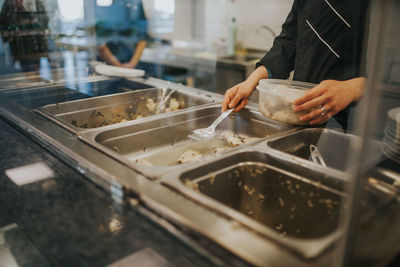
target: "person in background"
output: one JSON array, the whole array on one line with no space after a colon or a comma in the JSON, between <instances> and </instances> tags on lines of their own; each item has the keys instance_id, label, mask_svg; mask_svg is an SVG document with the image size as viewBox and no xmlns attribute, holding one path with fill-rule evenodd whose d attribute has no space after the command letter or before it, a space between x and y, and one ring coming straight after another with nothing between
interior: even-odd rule
<instances>
[{"instance_id":1,"label":"person in background","mask_svg":"<svg viewBox=\"0 0 400 267\"><path fill-rule=\"evenodd\" d=\"M336 0L312 0L308 1L294 0L291 10L282 26L282 30L279 36L275 38L272 48L257 64L254 72L244 81L227 90L222 105L222 110L236 107L235 111L241 110L248 102L248 98L255 89L261 79L287 79L292 71L294 71L294 80L319 84L294 102L294 111L297 112L318 106L317 109L301 117L300 120L309 122L310 125L320 124L334 117L343 129L347 130L349 110L352 105L361 99L366 82L363 67L364 56L362 52L364 40L367 12L369 4L367 0L350 0L346 1Z\"/></svg>"},{"instance_id":2,"label":"person in background","mask_svg":"<svg viewBox=\"0 0 400 267\"><path fill-rule=\"evenodd\" d=\"M112 41L99 45L99 57L109 64L115 66L129 68L136 68L139 62L147 43L147 22L144 11L142 1L134 1L134 10L136 10L133 20L133 23L130 37L131 41L128 43L124 41Z\"/></svg>"},{"instance_id":3,"label":"person in background","mask_svg":"<svg viewBox=\"0 0 400 267\"><path fill-rule=\"evenodd\" d=\"M48 42L47 42L49 33L48 26L49 19L44 4L39 0L5 0L0 13L0 32L4 43L9 43L11 54L15 63L19 63L22 71L25 72L35 71L39 69L40 61L40 57L47 57L48 51Z\"/></svg>"},{"instance_id":4,"label":"person in background","mask_svg":"<svg viewBox=\"0 0 400 267\"><path fill-rule=\"evenodd\" d=\"M145 47L146 47L146 40L141 40L136 44L135 49L123 42L109 42L100 46L99 49L99 54L102 59L107 63L114 66L120 67L131 68L135 68L139 62Z\"/></svg>"}]
</instances>

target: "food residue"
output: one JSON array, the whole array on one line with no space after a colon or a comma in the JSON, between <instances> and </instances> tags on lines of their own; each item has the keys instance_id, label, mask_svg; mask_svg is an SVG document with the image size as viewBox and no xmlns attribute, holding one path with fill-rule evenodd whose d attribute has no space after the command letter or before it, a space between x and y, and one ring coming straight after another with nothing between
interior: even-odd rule
<instances>
[{"instance_id":1,"label":"food residue","mask_svg":"<svg viewBox=\"0 0 400 267\"><path fill-rule=\"evenodd\" d=\"M284 202L282 198L280 197L278 198L280 206L283 207L284 206Z\"/></svg>"},{"instance_id":2,"label":"food residue","mask_svg":"<svg viewBox=\"0 0 400 267\"><path fill-rule=\"evenodd\" d=\"M174 98L172 98L169 103L169 105L167 109L165 110L168 112L170 112L178 110L180 107L180 102Z\"/></svg>"},{"instance_id":3,"label":"food residue","mask_svg":"<svg viewBox=\"0 0 400 267\"><path fill-rule=\"evenodd\" d=\"M155 109L157 105L156 104L153 99L149 98L146 100L146 104L145 105L147 109L151 112L153 112Z\"/></svg>"},{"instance_id":4,"label":"food residue","mask_svg":"<svg viewBox=\"0 0 400 267\"><path fill-rule=\"evenodd\" d=\"M210 184L213 185L215 181L216 176L215 173L211 173L210 176Z\"/></svg>"},{"instance_id":5,"label":"food residue","mask_svg":"<svg viewBox=\"0 0 400 267\"><path fill-rule=\"evenodd\" d=\"M257 138L252 138L236 134L234 132L230 131L225 131L221 133L221 135L228 145L234 147L251 142L259 139Z\"/></svg>"},{"instance_id":6,"label":"food residue","mask_svg":"<svg viewBox=\"0 0 400 267\"><path fill-rule=\"evenodd\" d=\"M238 145L247 143L258 139L260 138L252 138L242 135L235 134L231 131L224 131L217 134L216 138L206 142L200 144L196 142L192 142L185 144L185 146L179 148L184 152L177 157L175 162L173 161L171 162L170 154L170 150L165 150L165 156L168 158L167 161L172 163L166 163L166 165L170 165L183 164L196 161L204 158L204 157L213 155L224 152ZM262 173L261 169L252 170L251 176L261 175ZM175 99L171 99L171 107L176 108L179 102ZM237 177L241 176L238 170L236 170L234 174ZM175 141L171 143L171 147L175 145ZM186 148L188 150L183 150L182 148ZM178 142L181 140L175 140ZM232 177L231 173L230 175L231 179ZM156 155L159 157L160 154Z\"/></svg>"},{"instance_id":7,"label":"food residue","mask_svg":"<svg viewBox=\"0 0 400 267\"><path fill-rule=\"evenodd\" d=\"M193 183L192 181L187 179L187 180L184 181L185 185L190 188L196 191L199 191L199 187L197 183Z\"/></svg>"},{"instance_id":8,"label":"food residue","mask_svg":"<svg viewBox=\"0 0 400 267\"><path fill-rule=\"evenodd\" d=\"M190 162L194 162L194 161L202 159L203 155L199 152L194 150L187 150L178 158L177 162L180 164L188 163Z\"/></svg>"},{"instance_id":9,"label":"food residue","mask_svg":"<svg viewBox=\"0 0 400 267\"><path fill-rule=\"evenodd\" d=\"M157 106L157 102L151 98L145 98L142 96L139 102L134 103L130 105L124 105L114 106L107 108L102 109L101 111L95 110L92 111L89 117L86 121L80 122L76 120L71 120L71 124L76 127L83 128L95 128L118 123L126 122L132 120L140 119L154 114L154 112ZM165 112L172 112L186 107L185 100L177 100L176 98L172 98L169 102L168 106L165 110ZM163 109L157 110L157 113L160 113L164 111L164 107Z\"/></svg>"},{"instance_id":10,"label":"food residue","mask_svg":"<svg viewBox=\"0 0 400 267\"><path fill-rule=\"evenodd\" d=\"M139 158L141 159L136 159L136 160L135 162L142 165L150 166L154 166L150 161L145 158Z\"/></svg>"}]
</instances>

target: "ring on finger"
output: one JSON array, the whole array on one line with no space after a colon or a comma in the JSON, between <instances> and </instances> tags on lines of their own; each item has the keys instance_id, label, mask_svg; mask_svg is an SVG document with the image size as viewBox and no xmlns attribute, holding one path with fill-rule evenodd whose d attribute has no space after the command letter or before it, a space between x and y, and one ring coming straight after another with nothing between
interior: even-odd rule
<instances>
[{"instance_id":1,"label":"ring on finger","mask_svg":"<svg viewBox=\"0 0 400 267\"><path fill-rule=\"evenodd\" d=\"M323 107L325 106L321 106L321 111L322 109L321 116L325 116L327 112L327 110Z\"/></svg>"}]
</instances>

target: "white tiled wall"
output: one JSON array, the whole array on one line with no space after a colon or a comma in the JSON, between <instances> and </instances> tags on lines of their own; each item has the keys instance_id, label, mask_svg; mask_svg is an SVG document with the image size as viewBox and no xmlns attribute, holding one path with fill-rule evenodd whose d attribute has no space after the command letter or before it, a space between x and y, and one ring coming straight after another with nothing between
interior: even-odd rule
<instances>
[{"instance_id":1,"label":"white tiled wall","mask_svg":"<svg viewBox=\"0 0 400 267\"><path fill-rule=\"evenodd\" d=\"M222 34L227 37L230 19L235 17L238 25L238 38L243 44L246 47L261 49L267 49L271 47L273 40L273 36L268 31L259 29L261 25L266 25L271 28L276 34L280 33L282 24L286 18L292 6L293 0L226 0L224 14L222 24Z\"/></svg>"},{"instance_id":2,"label":"white tiled wall","mask_svg":"<svg viewBox=\"0 0 400 267\"><path fill-rule=\"evenodd\" d=\"M191 40L195 39L212 48L223 39L228 40L229 25L232 18L235 17L238 25L238 39L242 42L245 47L265 50L271 47L273 40L273 36L267 31L260 28L262 25L266 25L273 29L276 34L280 34L281 26L291 8L293 0L190 0L176 0L175 5L176 9L174 38L182 40Z\"/></svg>"}]
</instances>

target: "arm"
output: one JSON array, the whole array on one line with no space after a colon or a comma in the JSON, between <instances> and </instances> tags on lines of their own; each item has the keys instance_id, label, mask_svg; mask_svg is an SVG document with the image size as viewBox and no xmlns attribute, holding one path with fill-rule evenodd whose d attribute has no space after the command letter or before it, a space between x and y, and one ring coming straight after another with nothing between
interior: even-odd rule
<instances>
[{"instance_id":1,"label":"arm","mask_svg":"<svg viewBox=\"0 0 400 267\"><path fill-rule=\"evenodd\" d=\"M247 98L250 96L255 89L258 83L262 79L271 78L268 74L268 70L274 78L287 78L294 67L294 62L296 51L297 29L298 0L295 0L291 10L285 22L282 26L282 30L279 36L275 38L272 49L257 63L255 71L243 82L233 87L226 91L223 103L222 104L222 110L225 110L229 107L234 107L239 103L241 99L244 99L234 111L240 111L248 102Z\"/></svg>"},{"instance_id":2,"label":"arm","mask_svg":"<svg viewBox=\"0 0 400 267\"><path fill-rule=\"evenodd\" d=\"M299 118L302 121L310 121L310 125L321 124L344 109L353 102L361 100L366 83L366 78L362 77L356 78L344 81L328 80L323 81L318 85L312 89L304 96L294 101L294 111L297 112L317 107L315 110ZM322 109L323 106L326 111L326 114Z\"/></svg>"},{"instance_id":3,"label":"arm","mask_svg":"<svg viewBox=\"0 0 400 267\"><path fill-rule=\"evenodd\" d=\"M108 64L115 66L121 66L121 64L119 61L113 54L108 47L104 44L102 45L101 45L99 49L99 53L100 57L104 59Z\"/></svg>"},{"instance_id":4,"label":"arm","mask_svg":"<svg viewBox=\"0 0 400 267\"><path fill-rule=\"evenodd\" d=\"M255 89L261 79L268 79L268 74L267 69L263 66L259 66L256 70L252 72L250 76L243 82L238 84L231 88L226 91L222 105L222 111L224 111L228 108L233 108L243 99L239 106L235 110L236 112L242 109L246 105L248 104L248 98L252 93Z\"/></svg>"},{"instance_id":5,"label":"arm","mask_svg":"<svg viewBox=\"0 0 400 267\"><path fill-rule=\"evenodd\" d=\"M297 19L299 7L299 1L295 0L291 10L282 26L282 30L280 34L275 39L272 47L264 57L257 63L257 67L261 65L265 66L270 72L273 78L280 79L285 79L289 77L290 73L294 68L295 57L296 55L297 31Z\"/></svg>"},{"instance_id":6,"label":"arm","mask_svg":"<svg viewBox=\"0 0 400 267\"><path fill-rule=\"evenodd\" d=\"M121 65L122 67L131 68L135 68L140 60L141 57L146 46L146 41L142 40L143 41L139 41L136 47L134 54L129 62Z\"/></svg>"}]
</instances>

